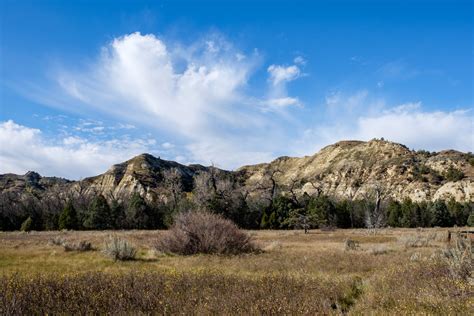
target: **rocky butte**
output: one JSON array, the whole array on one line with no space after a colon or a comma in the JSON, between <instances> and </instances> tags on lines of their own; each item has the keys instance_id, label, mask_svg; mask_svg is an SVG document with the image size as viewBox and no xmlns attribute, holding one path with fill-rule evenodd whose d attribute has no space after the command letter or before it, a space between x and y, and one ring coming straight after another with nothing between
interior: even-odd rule
<instances>
[{"instance_id":1,"label":"rocky butte","mask_svg":"<svg viewBox=\"0 0 474 316\"><path fill-rule=\"evenodd\" d=\"M407 198L417 201L433 201L439 199L454 199L459 202L474 201L474 154L448 150L438 152L414 151L401 144L375 139L370 141L341 141L323 148L316 154L299 158L293 157L280 157L271 162L254 165L244 166L234 171L227 171L200 165L191 165L187 166L171 161L167 161L148 154L142 154L122 163L113 166L103 174L77 181L41 176L33 171L23 175L6 174L0 175L0 191L27 192L45 193L75 191L101 193L106 197L112 196L116 198L137 192L148 200L160 199L161 193L174 183L166 171L173 170L177 172L180 191L191 192L193 188L194 176L199 173L208 172L218 172L228 175L241 190L245 190L250 195L261 195L265 182L265 191L270 186L284 194L304 195L325 194L331 197L357 199L361 198L376 185L384 190L387 196L400 201Z\"/></svg>"}]
</instances>

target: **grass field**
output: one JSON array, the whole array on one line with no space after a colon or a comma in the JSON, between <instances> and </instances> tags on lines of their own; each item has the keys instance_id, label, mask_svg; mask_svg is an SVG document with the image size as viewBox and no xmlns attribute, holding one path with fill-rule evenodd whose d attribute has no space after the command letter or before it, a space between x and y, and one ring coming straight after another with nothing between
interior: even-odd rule
<instances>
[{"instance_id":1,"label":"grass field","mask_svg":"<svg viewBox=\"0 0 474 316\"><path fill-rule=\"evenodd\" d=\"M132 312L178 314L316 314L364 313L384 314L389 313L474 314L474 290L472 281L453 277L448 264L439 253L446 248L447 229L384 229L370 235L366 230L311 231L308 235L298 231L250 231L255 241L265 251L261 253L236 256L200 255L188 256L174 256L157 253L153 250L153 244L160 237L161 231L63 232L0 233L0 314L61 313L128 313ZM115 262L100 252L104 241L111 233L131 241L139 249L137 259L133 261ZM51 245L50 240L58 236L70 242L89 241L96 250L86 252L66 251L60 246ZM352 250L344 249L347 238L359 242L359 248ZM414 240L422 240L419 245L410 244Z\"/></svg>"}]
</instances>

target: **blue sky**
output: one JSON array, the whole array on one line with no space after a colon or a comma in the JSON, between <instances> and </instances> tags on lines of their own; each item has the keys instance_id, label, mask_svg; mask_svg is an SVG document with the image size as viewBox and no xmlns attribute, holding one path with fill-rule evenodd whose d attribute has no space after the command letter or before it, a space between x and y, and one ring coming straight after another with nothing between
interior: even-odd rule
<instances>
[{"instance_id":1,"label":"blue sky","mask_svg":"<svg viewBox=\"0 0 474 316\"><path fill-rule=\"evenodd\" d=\"M473 1L72 1L6 1L0 3L1 34L0 49L0 173L36 170L45 175L55 175L77 179L103 172L111 165L143 152L184 163L199 163L233 169L242 165L267 161L282 155L297 156L310 155L327 145L343 139L367 140L376 137L403 143L413 149L473 151Z\"/></svg>"}]
</instances>

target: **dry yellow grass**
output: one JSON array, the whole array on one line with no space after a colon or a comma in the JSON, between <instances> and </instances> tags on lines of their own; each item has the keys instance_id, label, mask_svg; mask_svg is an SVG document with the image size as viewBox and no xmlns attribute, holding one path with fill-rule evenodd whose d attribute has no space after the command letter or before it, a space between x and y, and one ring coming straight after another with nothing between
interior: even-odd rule
<instances>
[{"instance_id":1,"label":"dry yellow grass","mask_svg":"<svg viewBox=\"0 0 474 316\"><path fill-rule=\"evenodd\" d=\"M228 295L235 296L242 283L258 292L259 279L268 286L269 278L278 284L287 278L301 303L319 299L316 305L309 304L307 310L299 310L288 302L283 303L281 312L292 313L343 313L411 313L416 312L473 314L473 284L466 281L450 279L444 265L432 255L446 247L447 229L384 229L370 235L364 230L316 231L305 234L301 231L250 231L256 241L265 251L259 254L248 254L237 256L196 255L192 256L170 256L157 253L153 250L153 244L160 237L161 231L65 232L0 233L0 274L8 277L15 275L31 278L65 278L96 273L118 277L134 273L157 273L162 277L179 275L183 278L190 277L190 288L201 286L202 280L191 276L207 276L214 281L208 284L207 294L202 294L195 300L206 301L205 295L216 295L215 291L222 291L222 285L217 284L220 277L229 287ZM103 242L112 233L130 241L139 248L138 261L114 262L100 252ZM87 252L65 252L62 247L52 245L48 242L57 236L71 242L88 241L98 250ZM414 236L424 236L430 241L421 247L406 247L406 240ZM221 295L222 300L210 309L196 309L205 314L216 310L231 311L229 306L224 307L227 299ZM259 310L250 306L242 311L257 313L277 310L278 301L265 301L269 309ZM346 251L343 244L346 239L359 241L360 249L353 251ZM246 305L245 301L240 302L234 297L232 306ZM280 293L269 293L270 297L287 297ZM311 289L316 283L321 288L313 293ZM247 296L241 300L249 300ZM335 292L330 292L332 286Z\"/></svg>"}]
</instances>

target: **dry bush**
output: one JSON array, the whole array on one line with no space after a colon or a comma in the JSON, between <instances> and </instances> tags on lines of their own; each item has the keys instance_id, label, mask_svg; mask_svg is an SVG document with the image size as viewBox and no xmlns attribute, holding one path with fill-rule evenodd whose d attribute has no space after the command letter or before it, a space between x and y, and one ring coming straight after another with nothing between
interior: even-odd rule
<instances>
[{"instance_id":1,"label":"dry bush","mask_svg":"<svg viewBox=\"0 0 474 316\"><path fill-rule=\"evenodd\" d=\"M130 260L134 260L137 252L136 248L130 243L126 240L120 238L116 236L110 236L105 242L103 252L115 261L119 260L121 261Z\"/></svg>"},{"instance_id":2,"label":"dry bush","mask_svg":"<svg viewBox=\"0 0 474 316\"><path fill-rule=\"evenodd\" d=\"M385 245L377 245L371 248L370 248L369 252L373 255L380 255L389 253L391 250Z\"/></svg>"},{"instance_id":3,"label":"dry bush","mask_svg":"<svg viewBox=\"0 0 474 316\"><path fill-rule=\"evenodd\" d=\"M81 241L77 243L64 242L62 245L64 248L64 249L66 252L71 251L81 251L79 252L86 251L92 251L93 249L92 244L89 242L85 241Z\"/></svg>"},{"instance_id":4,"label":"dry bush","mask_svg":"<svg viewBox=\"0 0 474 316\"><path fill-rule=\"evenodd\" d=\"M90 251L94 250L92 246L91 242L86 241L74 242L69 242L63 238L58 236L55 237L51 239L47 242L51 245L60 246L62 246L66 252L73 251L79 251L81 252L86 251Z\"/></svg>"},{"instance_id":5,"label":"dry bush","mask_svg":"<svg viewBox=\"0 0 474 316\"><path fill-rule=\"evenodd\" d=\"M56 236L55 237L50 239L48 243L51 245L60 246L62 246L66 241L62 237Z\"/></svg>"},{"instance_id":6,"label":"dry bush","mask_svg":"<svg viewBox=\"0 0 474 316\"><path fill-rule=\"evenodd\" d=\"M434 240L434 239L436 235L432 235L432 234L428 235L419 234L415 235L409 236L401 240L403 241L406 248L414 248L425 247L429 247L432 240Z\"/></svg>"},{"instance_id":7,"label":"dry bush","mask_svg":"<svg viewBox=\"0 0 474 316\"><path fill-rule=\"evenodd\" d=\"M474 266L472 260L472 252L470 242L462 238L458 237L454 246L449 247L443 252L443 256L444 260L448 266L452 277L459 279L466 280L470 279L471 277Z\"/></svg>"},{"instance_id":8,"label":"dry bush","mask_svg":"<svg viewBox=\"0 0 474 316\"><path fill-rule=\"evenodd\" d=\"M354 251L360 249L360 245L359 242L351 239L346 239L344 243L345 251Z\"/></svg>"},{"instance_id":9,"label":"dry bush","mask_svg":"<svg viewBox=\"0 0 474 316\"><path fill-rule=\"evenodd\" d=\"M185 212L177 214L173 225L156 244L156 250L168 253L173 253L183 255L190 255L198 253L213 254L236 254L253 252L257 250L249 235L241 230L231 221L219 215L206 212Z\"/></svg>"}]
</instances>

